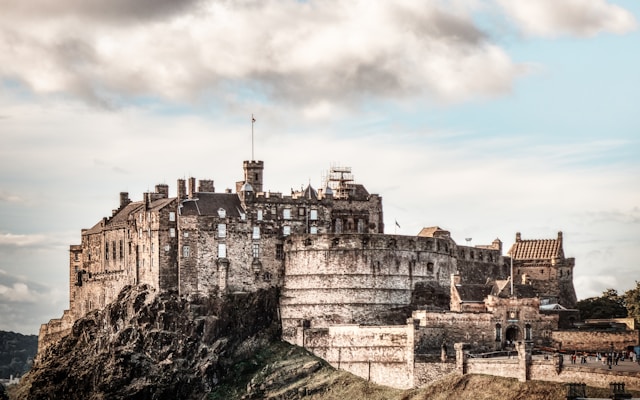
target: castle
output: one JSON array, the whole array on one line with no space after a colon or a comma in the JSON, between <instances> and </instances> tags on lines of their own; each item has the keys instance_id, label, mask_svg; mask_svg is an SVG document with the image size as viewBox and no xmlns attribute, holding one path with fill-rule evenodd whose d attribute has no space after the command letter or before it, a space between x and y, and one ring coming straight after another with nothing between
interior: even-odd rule
<instances>
[{"instance_id":1,"label":"castle","mask_svg":"<svg viewBox=\"0 0 640 400\"><path fill-rule=\"evenodd\" d=\"M177 180L177 197L170 197L168 184L157 185L154 192L144 193L142 201L130 201L128 193L120 193L119 207L91 228L82 230L80 244L70 246L69 279L69 308L62 317L40 327L40 350L68 332L75 320L111 302L126 285L148 284L161 291L172 291L186 297L219 296L232 292L247 292L272 287L282 288L280 306L283 340L306 347L338 367L398 387L415 386L415 354L438 349L445 342L465 341L484 349L499 349L521 340L548 345L553 344L553 332L576 321L573 279L574 258L564 258L561 232L556 239L522 240L519 233L507 256L502 254L502 242L498 239L486 246L458 246L447 231L437 227L424 228L417 236L384 234L382 198L354 181L350 167L332 167L321 189L307 188L286 195L264 189L264 162L243 161L243 176L233 191L215 192L214 180L200 180L196 189L196 178Z\"/></svg>"}]
</instances>

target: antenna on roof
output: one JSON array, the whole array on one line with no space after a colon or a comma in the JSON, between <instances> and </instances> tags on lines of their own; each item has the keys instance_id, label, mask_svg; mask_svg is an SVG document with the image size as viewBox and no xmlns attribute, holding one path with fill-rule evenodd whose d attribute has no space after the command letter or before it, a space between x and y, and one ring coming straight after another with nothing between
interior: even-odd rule
<instances>
[{"instance_id":1,"label":"antenna on roof","mask_svg":"<svg viewBox=\"0 0 640 400\"><path fill-rule=\"evenodd\" d=\"M254 125L256 121L256 120L253 114L252 113L251 124L251 160L252 162L255 158L254 157Z\"/></svg>"}]
</instances>

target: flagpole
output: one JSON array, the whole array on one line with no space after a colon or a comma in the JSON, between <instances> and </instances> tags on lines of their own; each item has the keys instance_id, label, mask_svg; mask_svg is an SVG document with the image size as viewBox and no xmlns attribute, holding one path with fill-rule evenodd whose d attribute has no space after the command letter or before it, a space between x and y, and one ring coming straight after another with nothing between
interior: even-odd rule
<instances>
[{"instance_id":1,"label":"flagpole","mask_svg":"<svg viewBox=\"0 0 640 400\"><path fill-rule=\"evenodd\" d=\"M251 134L251 159L253 162L254 158L254 127L255 119L253 113L252 116L252 122L251 129L252 127Z\"/></svg>"}]
</instances>

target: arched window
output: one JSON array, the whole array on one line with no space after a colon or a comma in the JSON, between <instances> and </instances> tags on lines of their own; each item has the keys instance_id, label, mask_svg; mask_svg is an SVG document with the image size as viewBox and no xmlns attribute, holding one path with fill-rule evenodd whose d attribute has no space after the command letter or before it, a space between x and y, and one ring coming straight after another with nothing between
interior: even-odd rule
<instances>
[{"instance_id":1,"label":"arched window","mask_svg":"<svg viewBox=\"0 0 640 400\"><path fill-rule=\"evenodd\" d=\"M526 324L525 329L525 340L532 340L532 329L530 324Z\"/></svg>"},{"instance_id":2,"label":"arched window","mask_svg":"<svg viewBox=\"0 0 640 400\"><path fill-rule=\"evenodd\" d=\"M502 335L501 324L499 323L498 322L495 326L495 341L501 341L502 339Z\"/></svg>"}]
</instances>

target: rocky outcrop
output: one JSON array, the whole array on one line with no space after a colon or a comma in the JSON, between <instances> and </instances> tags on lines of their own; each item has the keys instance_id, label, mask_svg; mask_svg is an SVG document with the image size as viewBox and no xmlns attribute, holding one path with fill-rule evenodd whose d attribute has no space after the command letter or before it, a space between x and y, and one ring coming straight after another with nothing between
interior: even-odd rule
<instances>
[{"instance_id":1,"label":"rocky outcrop","mask_svg":"<svg viewBox=\"0 0 640 400\"><path fill-rule=\"evenodd\" d=\"M17 394L17 399L122 399L127 398L150 399L203 399L229 374L234 364L252 356L254 350L278 338L280 334L277 316L277 289L263 290L253 293L231 294L221 299L186 300L174 294L158 294L148 286L124 288L115 302L100 311L95 311L76 321L70 334L38 356L38 360L23 380Z\"/></svg>"}]
</instances>

